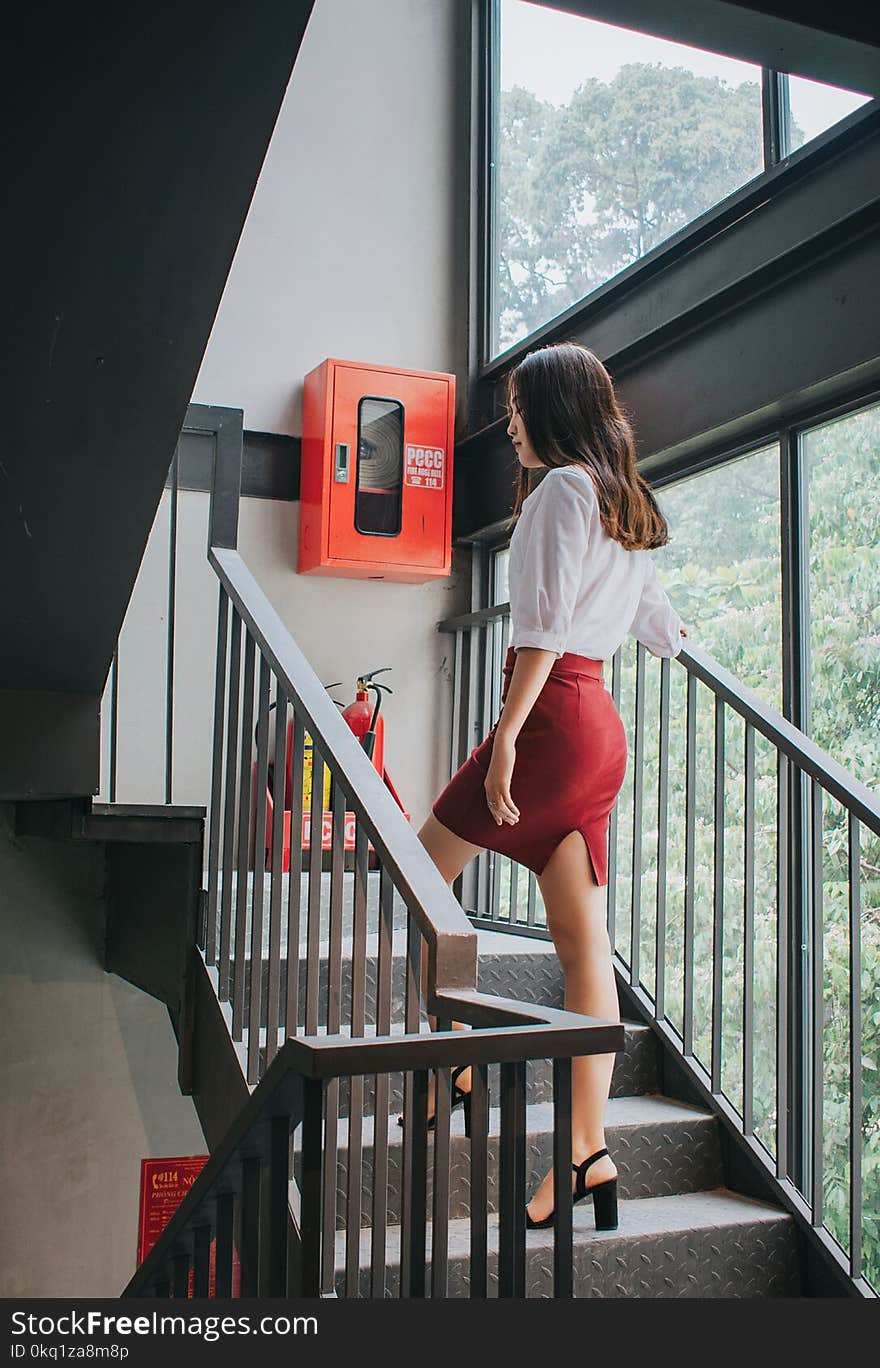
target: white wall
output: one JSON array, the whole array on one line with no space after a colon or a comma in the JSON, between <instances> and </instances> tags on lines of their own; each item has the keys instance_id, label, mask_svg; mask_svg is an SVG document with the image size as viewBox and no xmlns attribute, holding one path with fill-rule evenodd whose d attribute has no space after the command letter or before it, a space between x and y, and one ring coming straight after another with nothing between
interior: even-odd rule
<instances>
[{"instance_id":1,"label":"white wall","mask_svg":"<svg viewBox=\"0 0 880 1368\"><path fill-rule=\"evenodd\" d=\"M394 366L456 372L463 382L467 288L463 225L467 212L467 183L459 139L461 130L463 16L468 10L455 0L316 0L278 119L194 391L192 401L244 408L247 429L300 434L302 377L328 355Z\"/></svg>"},{"instance_id":2,"label":"white wall","mask_svg":"<svg viewBox=\"0 0 880 1368\"><path fill-rule=\"evenodd\" d=\"M300 436L302 377L327 356L457 374L459 409L464 403L467 301L467 198L466 129L468 6L455 0L317 0L272 138L192 398L193 402L243 408L246 429ZM435 630L439 619L469 609L470 550L454 548L452 577L419 585L301 576L295 570L299 504L245 498L242 503L240 549L323 682L345 681L333 694L346 703L354 700L356 673L391 665L382 707L388 729L387 766L416 827L448 777L451 704L451 639ZM168 497L165 493L121 640L119 801L163 801L164 687ZM173 801L208 803L217 584L205 561L207 495L181 493Z\"/></svg>"}]
</instances>

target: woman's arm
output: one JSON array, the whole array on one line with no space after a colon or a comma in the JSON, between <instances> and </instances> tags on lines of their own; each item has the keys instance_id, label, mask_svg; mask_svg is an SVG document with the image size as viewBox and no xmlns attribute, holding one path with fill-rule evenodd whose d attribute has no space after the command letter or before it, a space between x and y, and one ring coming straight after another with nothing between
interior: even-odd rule
<instances>
[{"instance_id":1,"label":"woman's arm","mask_svg":"<svg viewBox=\"0 0 880 1368\"><path fill-rule=\"evenodd\" d=\"M509 794L515 761L515 745L516 739L538 696L557 657L556 651L529 647L521 647L516 651L514 665L505 702L495 730L490 763L484 783L488 805L497 824L513 824L519 819L519 811Z\"/></svg>"},{"instance_id":2,"label":"woman's arm","mask_svg":"<svg viewBox=\"0 0 880 1368\"><path fill-rule=\"evenodd\" d=\"M555 651L529 647L521 647L516 650L514 666L505 702L497 726L495 736L514 744L519 733L542 689L557 658Z\"/></svg>"}]
</instances>

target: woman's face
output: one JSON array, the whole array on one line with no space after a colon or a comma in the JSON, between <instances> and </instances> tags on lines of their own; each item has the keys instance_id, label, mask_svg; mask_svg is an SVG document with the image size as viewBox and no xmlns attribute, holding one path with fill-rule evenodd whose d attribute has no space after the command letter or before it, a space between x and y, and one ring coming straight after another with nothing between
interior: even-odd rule
<instances>
[{"instance_id":1,"label":"woman's face","mask_svg":"<svg viewBox=\"0 0 880 1368\"><path fill-rule=\"evenodd\" d=\"M527 468L543 468L543 462L538 458L531 445L521 416L514 398L510 400L510 418L506 429L512 441L521 465Z\"/></svg>"}]
</instances>

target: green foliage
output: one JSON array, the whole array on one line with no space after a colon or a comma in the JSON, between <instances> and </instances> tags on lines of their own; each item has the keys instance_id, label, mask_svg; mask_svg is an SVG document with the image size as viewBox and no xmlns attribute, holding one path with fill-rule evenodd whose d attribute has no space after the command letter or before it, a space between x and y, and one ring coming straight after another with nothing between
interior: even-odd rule
<instances>
[{"instance_id":1,"label":"green foliage","mask_svg":"<svg viewBox=\"0 0 880 1368\"><path fill-rule=\"evenodd\" d=\"M880 418L879 405L812 431L804 439L804 473L809 525L808 592L812 739L869 789L880 791ZM716 658L770 706L780 710L782 686L779 453L772 447L658 492L658 500L670 526L670 543L656 554L660 579L688 627L690 640ZM733 1106L744 1105L745 778L743 718L724 710L723 821L720 833L715 822L715 698L707 686L697 682L696 707L693 904L694 1053L706 1069L711 1066L713 993L721 994L721 1089ZM850 903L848 814L835 799L822 793L821 834L823 1220L844 1251L849 1249L851 1068ZM638 935L639 981L652 997L657 991L658 830L660 661L646 658L640 811L635 810L635 644L623 645L620 703L631 759L617 803L617 879L613 891L614 946L626 964L633 964L633 924ZM777 754L772 744L755 732L752 901L753 1095L755 1134L772 1157L776 1146L777 938ZM865 1276L880 1289L880 839L859 823L858 881L861 976L857 989L862 1019L860 1141L863 1183L862 1224ZM670 671L664 962L665 1019L683 1034L685 854L686 671L673 662ZM713 980L716 839L723 838L721 973ZM529 871L517 867L520 918L526 906ZM632 877L636 841L641 875L634 891ZM538 889L539 919L545 912Z\"/></svg>"},{"instance_id":2,"label":"green foliage","mask_svg":"<svg viewBox=\"0 0 880 1368\"><path fill-rule=\"evenodd\" d=\"M746 81L733 89L719 79L653 63L627 63L608 84L591 77L578 88L567 105L555 106L519 86L501 93L498 190L499 255L497 272L500 349L527 335L675 233L763 170L760 86Z\"/></svg>"}]
</instances>

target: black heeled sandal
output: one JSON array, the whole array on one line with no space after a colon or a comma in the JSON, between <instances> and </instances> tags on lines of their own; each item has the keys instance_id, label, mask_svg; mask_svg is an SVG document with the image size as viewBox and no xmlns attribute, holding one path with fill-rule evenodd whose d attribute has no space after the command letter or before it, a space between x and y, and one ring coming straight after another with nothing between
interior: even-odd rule
<instances>
[{"instance_id":1,"label":"black heeled sandal","mask_svg":"<svg viewBox=\"0 0 880 1368\"><path fill-rule=\"evenodd\" d=\"M617 1176L589 1187L586 1184L586 1171L594 1161L609 1153L607 1148L602 1148L578 1165L573 1163L572 1168L577 1174L573 1205L590 1195L592 1196L596 1231L616 1230L618 1226L617 1190L618 1182ZM526 1229L542 1229L551 1226L554 1220L554 1211L550 1212L548 1216L539 1221L534 1221L526 1209Z\"/></svg>"},{"instance_id":2,"label":"black heeled sandal","mask_svg":"<svg viewBox=\"0 0 880 1368\"><path fill-rule=\"evenodd\" d=\"M453 1071L451 1077L451 1087L452 1093L450 1105L450 1111L463 1102L464 1114L464 1125L465 1135L470 1139L471 1131L471 1093L458 1087L456 1079L471 1066L465 1065L456 1067ZM436 1114L428 1118L427 1127L429 1131L435 1128ZM404 1118L401 1114L397 1119L400 1126L404 1126ZM487 1105L489 1100L487 1091ZM431 1070L436 1074L437 1070Z\"/></svg>"}]
</instances>

